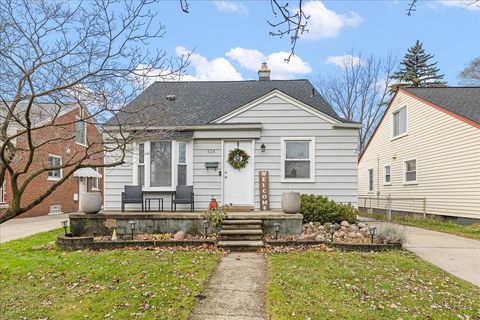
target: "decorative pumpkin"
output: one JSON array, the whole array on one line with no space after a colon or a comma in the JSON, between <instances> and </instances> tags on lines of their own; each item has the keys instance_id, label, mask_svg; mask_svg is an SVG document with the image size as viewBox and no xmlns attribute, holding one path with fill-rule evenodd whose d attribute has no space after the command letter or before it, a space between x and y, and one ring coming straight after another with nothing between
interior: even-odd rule
<instances>
[{"instance_id":1,"label":"decorative pumpkin","mask_svg":"<svg viewBox=\"0 0 480 320\"><path fill-rule=\"evenodd\" d=\"M212 197L209 205L209 209L216 209L218 208L218 204L215 198Z\"/></svg>"},{"instance_id":2,"label":"decorative pumpkin","mask_svg":"<svg viewBox=\"0 0 480 320\"><path fill-rule=\"evenodd\" d=\"M230 151L228 155L228 162L233 168L238 170L246 167L247 164L250 157L244 150L237 148L235 148Z\"/></svg>"}]
</instances>

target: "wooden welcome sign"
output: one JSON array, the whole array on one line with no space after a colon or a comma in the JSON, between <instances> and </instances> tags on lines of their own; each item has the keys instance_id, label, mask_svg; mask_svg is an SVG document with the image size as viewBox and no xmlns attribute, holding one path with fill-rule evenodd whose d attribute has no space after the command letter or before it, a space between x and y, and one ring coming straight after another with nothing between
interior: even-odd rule
<instances>
[{"instance_id":1,"label":"wooden welcome sign","mask_svg":"<svg viewBox=\"0 0 480 320\"><path fill-rule=\"evenodd\" d=\"M259 179L260 199L260 210L262 211L266 211L270 210L269 195L269 172L267 171L260 171L259 174Z\"/></svg>"}]
</instances>

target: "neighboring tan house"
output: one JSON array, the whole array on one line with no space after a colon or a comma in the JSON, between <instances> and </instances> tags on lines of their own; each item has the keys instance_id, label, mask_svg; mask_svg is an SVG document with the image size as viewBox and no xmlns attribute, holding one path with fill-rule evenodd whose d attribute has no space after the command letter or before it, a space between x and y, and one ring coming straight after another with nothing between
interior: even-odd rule
<instances>
[{"instance_id":1,"label":"neighboring tan house","mask_svg":"<svg viewBox=\"0 0 480 320\"><path fill-rule=\"evenodd\" d=\"M144 138L138 138L131 146L124 165L105 169L105 210L120 210L121 194L125 185L142 185L145 197L161 196L164 200L164 206L170 209L170 194L178 185L193 185L196 210L206 210L213 195L220 204L230 204L243 209L260 210L260 196L259 175L261 171L268 171L269 181L267 196L269 209L280 210L282 193L290 191L327 196L335 201L357 205L357 152L359 124L347 121L339 117L308 80L269 80L270 72L264 64L259 73L259 80L245 81L155 82L118 113L118 120L124 126L129 125L133 131L136 123L148 124L150 129ZM228 159L237 148L249 155L248 163L242 168L234 169ZM106 164L117 158L120 154L108 154L105 159ZM117 125L116 118L106 123L114 130ZM132 206L127 209L139 209L140 205Z\"/></svg>"},{"instance_id":2,"label":"neighboring tan house","mask_svg":"<svg viewBox=\"0 0 480 320\"><path fill-rule=\"evenodd\" d=\"M31 118L34 128L41 128L32 130L33 142L38 145L44 142L50 141L36 151L34 160L29 170L31 172L43 168L60 165L75 155L80 155L86 152L88 145L101 142L103 138L96 126L90 122L77 120L89 118L85 109L77 105L65 106L60 107L54 104L42 104L34 106L31 112ZM79 211L81 198L79 194L89 191L97 191L102 192L103 187L102 174L103 168L82 168L71 176L41 203L32 209L19 216L26 217L75 212ZM65 169L47 171L34 178L23 195L22 204L29 203L45 191L47 186L51 185L63 176ZM0 190L0 215L7 210L12 200L12 193L10 183L10 177L7 172L7 176ZM26 140L26 135L22 133L14 142L18 149L29 149ZM19 152L14 162L17 167L21 167L25 163L26 153ZM17 122L11 122L8 130L10 135L22 130L22 126ZM25 106L18 106L17 115L21 122L25 120ZM93 164L102 164L104 159L100 156L97 160L91 160ZM3 112L0 116L0 124L5 118ZM21 175L19 179L22 182L26 175ZM59 138L53 142L49 140Z\"/></svg>"},{"instance_id":3,"label":"neighboring tan house","mask_svg":"<svg viewBox=\"0 0 480 320\"><path fill-rule=\"evenodd\" d=\"M445 87L443 88L410 88L400 89L393 98L360 159L358 171L359 207L385 212L388 202L385 197L390 196L390 210L462 218L480 219L480 87Z\"/></svg>"}]
</instances>

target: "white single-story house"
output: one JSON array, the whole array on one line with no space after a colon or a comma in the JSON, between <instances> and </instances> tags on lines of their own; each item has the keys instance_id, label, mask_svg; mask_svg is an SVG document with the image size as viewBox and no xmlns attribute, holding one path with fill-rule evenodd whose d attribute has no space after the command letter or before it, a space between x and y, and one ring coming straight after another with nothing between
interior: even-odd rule
<instances>
[{"instance_id":1,"label":"white single-story house","mask_svg":"<svg viewBox=\"0 0 480 320\"><path fill-rule=\"evenodd\" d=\"M359 161L359 207L370 209L386 209L385 197L391 197L391 210L441 216L455 217L460 220L471 219L480 219L480 87L444 87L440 88L401 88L394 96Z\"/></svg>"},{"instance_id":2,"label":"white single-story house","mask_svg":"<svg viewBox=\"0 0 480 320\"><path fill-rule=\"evenodd\" d=\"M264 64L259 72L259 80L243 81L155 82L119 112L107 124L114 127L119 123L125 128L138 126L141 122L149 129L144 136L137 139L130 145L124 165L105 169L105 183L104 210L119 210L121 205L121 193L126 185L141 185L145 197L163 196L165 208L170 208L170 194L179 185L193 185L196 210L206 210L213 196L220 203L257 210L261 209L260 192L264 198L264 209L277 210L281 208L282 193L290 191L327 196L335 201L357 205L357 149L359 124L340 118L308 80L270 80L268 67ZM260 188L259 174L268 172L269 183ZM119 155L112 153L105 156L106 164ZM140 209L139 205L131 205L128 209Z\"/></svg>"}]
</instances>

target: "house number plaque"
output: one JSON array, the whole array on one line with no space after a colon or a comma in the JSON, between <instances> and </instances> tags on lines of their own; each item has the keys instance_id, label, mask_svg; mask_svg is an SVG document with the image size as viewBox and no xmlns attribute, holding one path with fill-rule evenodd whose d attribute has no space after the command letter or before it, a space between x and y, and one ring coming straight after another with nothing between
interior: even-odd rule
<instances>
[{"instance_id":1,"label":"house number plaque","mask_svg":"<svg viewBox=\"0 0 480 320\"><path fill-rule=\"evenodd\" d=\"M260 199L260 210L263 211L267 211L270 209L269 196L269 172L267 171L260 171L259 174L259 179Z\"/></svg>"}]
</instances>

